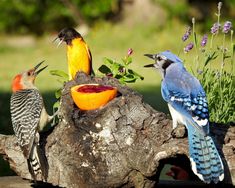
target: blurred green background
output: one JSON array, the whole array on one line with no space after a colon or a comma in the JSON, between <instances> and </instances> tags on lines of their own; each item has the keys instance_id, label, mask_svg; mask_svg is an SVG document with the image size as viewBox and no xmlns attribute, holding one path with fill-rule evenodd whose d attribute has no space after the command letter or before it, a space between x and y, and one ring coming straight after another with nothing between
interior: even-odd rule
<instances>
[{"instance_id":1,"label":"blurred green background","mask_svg":"<svg viewBox=\"0 0 235 188\"><path fill-rule=\"evenodd\" d=\"M54 93L60 86L55 77L49 75L49 70L57 69L67 71L67 62L65 44L58 47L52 42L56 37L57 33L64 27L75 27L84 37L90 48L92 53L94 70L101 66L104 57L118 60L127 55L128 48L132 48L134 51L132 56L133 60L132 68L137 72L143 75L146 79L128 85L144 95L144 100L156 109L163 112L168 113L167 105L162 101L160 90L160 85L161 77L156 71L143 68L143 65L150 63L149 59L142 55L146 53L154 53L166 50L170 50L176 54L181 50L180 56L186 63L186 67L193 67L192 55L194 51L190 54L182 53L183 46L181 38L184 33L187 26L191 24L192 17L195 17L197 30L200 34L210 33L210 28L216 20L215 14L218 1L212 0L111 0L23 0L1 0L0 3L0 72L0 134L13 134L10 118L9 104L11 93L11 81L15 75L34 66L39 62L45 59L45 64L49 65L46 71L42 72L36 81L36 85L40 90L44 98L48 111L52 114L52 106L55 101ZM235 0L223 0L222 16L224 21L228 18L232 21L235 17ZM0 175L7 175L11 174L2 159L0 159Z\"/></svg>"}]
</instances>

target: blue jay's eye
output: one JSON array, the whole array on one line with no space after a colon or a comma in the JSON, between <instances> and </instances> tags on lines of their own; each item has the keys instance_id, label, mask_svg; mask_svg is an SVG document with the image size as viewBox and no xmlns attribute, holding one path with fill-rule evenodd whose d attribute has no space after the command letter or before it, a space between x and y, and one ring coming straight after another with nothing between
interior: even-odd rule
<instances>
[{"instance_id":1,"label":"blue jay's eye","mask_svg":"<svg viewBox=\"0 0 235 188\"><path fill-rule=\"evenodd\" d=\"M157 61L161 61L162 59L162 57L161 56L157 56Z\"/></svg>"}]
</instances>

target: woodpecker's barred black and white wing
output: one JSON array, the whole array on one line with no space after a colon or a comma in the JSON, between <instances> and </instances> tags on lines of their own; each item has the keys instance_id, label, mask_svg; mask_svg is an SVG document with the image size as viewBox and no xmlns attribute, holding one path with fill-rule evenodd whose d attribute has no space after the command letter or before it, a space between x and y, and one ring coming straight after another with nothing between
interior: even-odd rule
<instances>
[{"instance_id":1,"label":"woodpecker's barred black and white wing","mask_svg":"<svg viewBox=\"0 0 235 188\"><path fill-rule=\"evenodd\" d=\"M12 94L11 101L11 107L10 105L12 123L13 125L13 129L17 138L19 144L28 163L28 167L31 174L34 180L38 179L37 178L38 174L41 174L40 178L46 180L47 174L47 169L46 165L47 165L45 158L43 155L39 146L39 139L38 127L40 123L40 119L42 111L44 106L42 97L37 89L27 89L21 90L16 92Z\"/></svg>"},{"instance_id":2,"label":"woodpecker's barred black and white wing","mask_svg":"<svg viewBox=\"0 0 235 188\"><path fill-rule=\"evenodd\" d=\"M42 111L43 104L43 100L38 90L36 89L24 89L26 90L21 90L16 92L12 94L11 101L11 116L13 127L13 129L18 140L18 142L23 151L24 155L27 159L29 158L33 143L34 143L35 136L40 120L40 115Z\"/></svg>"}]
</instances>

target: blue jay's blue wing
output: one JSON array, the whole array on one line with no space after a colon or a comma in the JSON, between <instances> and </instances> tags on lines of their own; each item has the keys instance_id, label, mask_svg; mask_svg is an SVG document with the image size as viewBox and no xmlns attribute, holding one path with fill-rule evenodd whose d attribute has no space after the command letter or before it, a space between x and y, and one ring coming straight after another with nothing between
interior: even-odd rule
<instances>
[{"instance_id":1,"label":"blue jay's blue wing","mask_svg":"<svg viewBox=\"0 0 235 188\"><path fill-rule=\"evenodd\" d=\"M208 122L209 116L208 109L208 105L205 93L201 85L197 79L191 75L184 69L180 72L176 70L174 76L166 76L162 82L162 95L165 101L186 118L195 128L200 130L205 134L207 134L209 130L208 129Z\"/></svg>"}]
</instances>

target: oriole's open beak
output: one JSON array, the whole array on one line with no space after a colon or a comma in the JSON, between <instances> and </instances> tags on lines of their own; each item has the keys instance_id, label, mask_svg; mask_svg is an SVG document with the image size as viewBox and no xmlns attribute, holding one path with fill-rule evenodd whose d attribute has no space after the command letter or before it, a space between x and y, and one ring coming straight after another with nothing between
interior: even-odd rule
<instances>
[{"instance_id":1,"label":"oriole's open beak","mask_svg":"<svg viewBox=\"0 0 235 188\"><path fill-rule=\"evenodd\" d=\"M57 37L51 42L56 43L58 42L57 47L58 48L64 40L58 37Z\"/></svg>"},{"instance_id":2,"label":"oriole's open beak","mask_svg":"<svg viewBox=\"0 0 235 188\"><path fill-rule=\"evenodd\" d=\"M36 76L37 75L47 67L48 65L38 70L37 70L44 61L45 60L42 61L38 64L35 66L33 70L34 70L34 75Z\"/></svg>"}]
</instances>

